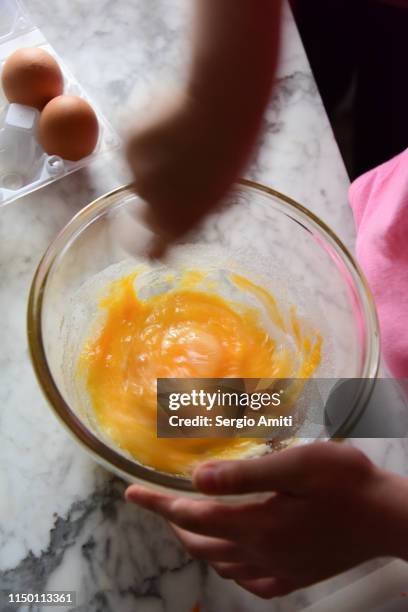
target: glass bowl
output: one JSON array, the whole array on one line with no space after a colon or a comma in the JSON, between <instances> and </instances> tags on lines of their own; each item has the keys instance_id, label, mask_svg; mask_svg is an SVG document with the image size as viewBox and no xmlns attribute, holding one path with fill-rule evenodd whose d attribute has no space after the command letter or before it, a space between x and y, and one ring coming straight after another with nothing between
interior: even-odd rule
<instances>
[{"instance_id":1,"label":"glass bowl","mask_svg":"<svg viewBox=\"0 0 408 612\"><path fill-rule=\"evenodd\" d=\"M218 262L219 252L225 253L226 260L218 265L228 266L228 260L245 269L245 273L266 283L278 298L296 306L321 333L324 339L321 364L315 376L334 379L353 378L363 379L363 384L349 407L343 434L358 420L367 402L379 366L379 335L377 318L371 294L361 271L350 254L331 230L312 213L291 199L267 187L242 179L236 185L219 211L211 215L200 228L177 245L176 250L199 248L191 254L205 252ZM144 204L127 185L101 197L80 211L59 234L47 250L40 263L33 279L28 303L28 336L32 362L41 387L53 410L70 432L100 463L126 480L194 495L191 479L158 471L140 464L105 439L93 424L91 418L78 409L75 394L67 380L67 373L73 366L68 362L64 329L74 310L78 310L78 295L85 284L108 267L126 260L137 263L146 243L147 231L136 219ZM79 318L76 333L81 340L83 332ZM191 261L192 266L200 266L200 261ZM89 303L82 307L89 310Z\"/></svg>"}]
</instances>

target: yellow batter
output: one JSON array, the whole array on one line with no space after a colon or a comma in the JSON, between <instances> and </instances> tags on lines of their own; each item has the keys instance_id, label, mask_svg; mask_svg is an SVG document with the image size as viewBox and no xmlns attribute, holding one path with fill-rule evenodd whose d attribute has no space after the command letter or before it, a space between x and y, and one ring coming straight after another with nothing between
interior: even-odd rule
<instances>
[{"instance_id":1,"label":"yellow batter","mask_svg":"<svg viewBox=\"0 0 408 612\"><path fill-rule=\"evenodd\" d=\"M318 334L302 337L296 315L292 312L290 332L295 340L299 361L294 371L294 351L277 345L261 325L259 313L253 308L239 307L216 295L196 288L204 276L200 271L187 272L176 288L145 300L139 299L134 287L136 272L112 282L99 305L105 315L102 325L84 346L79 361L79 375L83 377L88 395L100 427L119 447L127 451L140 463L166 472L184 474L190 473L196 463L211 458L235 457L263 441L234 438L204 439L158 439L156 435L156 379L170 377L222 378L229 377L263 378L288 377L309 377L320 363L320 338ZM263 305L276 326L284 331L285 325L274 300L269 293L241 276L232 274L231 278L237 287L253 294Z\"/></svg>"}]
</instances>

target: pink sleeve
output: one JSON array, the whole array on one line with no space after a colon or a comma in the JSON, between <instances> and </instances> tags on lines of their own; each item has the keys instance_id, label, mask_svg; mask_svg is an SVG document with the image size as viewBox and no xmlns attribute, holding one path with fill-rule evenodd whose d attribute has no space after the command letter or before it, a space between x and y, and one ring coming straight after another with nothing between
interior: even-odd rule
<instances>
[{"instance_id":1,"label":"pink sleeve","mask_svg":"<svg viewBox=\"0 0 408 612\"><path fill-rule=\"evenodd\" d=\"M388 366L395 377L408 377L408 149L384 164L359 177L350 187L349 197L357 228L357 238L356 247L357 257L365 273L372 290L376 304L380 322L383 353Z\"/></svg>"}]
</instances>

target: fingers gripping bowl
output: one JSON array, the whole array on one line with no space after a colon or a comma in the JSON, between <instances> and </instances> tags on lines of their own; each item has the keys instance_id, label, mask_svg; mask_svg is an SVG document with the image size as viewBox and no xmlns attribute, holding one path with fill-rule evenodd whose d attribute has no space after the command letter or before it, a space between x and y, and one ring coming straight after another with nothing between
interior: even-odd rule
<instances>
[{"instance_id":1,"label":"fingers gripping bowl","mask_svg":"<svg viewBox=\"0 0 408 612\"><path fill-rule=\"evenodd\" d=\"M74 437L104 465L127 480L194 494L188 472L178 469L166 469L163 462L152 460L151 450L157 442L154 435L126 412L121 415L130 433L127 441L115 434L115 422L102 427L102 415L111 414L117 394L106 386L106 377L94 377L103 398L92 397L84 381L89 381L95 362L88 358L100 354L119 304L117 297L110 301L107 297L118 281L131 289L132 311L138 318L127 322L140 331L140 321L154 321L148 330L160 330L160 353L142 354L146 343L133 343L129 353L120 353L121 357L156 364L150 382L155 381L155 376L204 377L240 376L251 377L296 376L301 371L320 378L365 378L367 383L355 399L351 412L353 423L363 410L370 391L369 380L376 377L379 358L378 326L372 298L360 270L339 240L320 220L294 201L270 189L248 181L240 181L228 197L227 205L213 215L187 240L176 245L166 265L151 265L141 255L147 231L136 219L143 204L128 186L118 189L95 201L76 215L51 244L40 263L32 283L28 308L28 334L32 361L41 386L52 408ZM275 323L269 331L274 340L273 349L283 370L268 369L268 341L262 345L264 352L247 348L260 330L246 314L235 326L235 315L225 301L231 298L232 276L237 280L234 288L242 313L247 299L264 301L264 294L276 298L280 313L292 317L296 308L296 318L314 341L315 356L318 336L320 340L318 358L304 354L299 362L283 359L282 347L290 349L293 338ZM193 339L195 360L186 359L177 347L177 363L188 364L181 374L168 369L169 361L158 363L157 357L181 329L163 339L173 301L188 314L188 337ZM212 451L220 458L229 457L225 447L213 449L198 443L189 446L190 459L208 459ZM246 346L247 368L241 372L233 352L227 345L230 337ZM159 439L161 453L172 456L180 441L174 439L168 446ZM211 367L220 361L219 367L210 371L203 367L200 352L212 354ZM148 413L149 396L142 393L139 409ZM85 346L86 375L78 374L84 353ZM214 312L221 313L224 329L218 328ZM258 370L253 367L259 351L264 356ZM235 456L244 456L247 449L237 446ZM101 412L94 411L97 399L102 399ZM197 309L194 299L201 303L202 310ZM110 397L107 410L102 401ZM132 444L140 440L135 454ZM199 326L191 329L191 321ZM214 320L214 329L207 325ZM159 309L163 318L157 319Z\"/></svg>"}]
</instances>

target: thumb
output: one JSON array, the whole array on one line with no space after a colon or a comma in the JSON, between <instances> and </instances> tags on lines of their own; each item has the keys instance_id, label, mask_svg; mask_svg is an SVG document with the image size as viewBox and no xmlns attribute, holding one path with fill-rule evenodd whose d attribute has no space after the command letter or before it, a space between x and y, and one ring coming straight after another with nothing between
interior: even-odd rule
<instances>
[{"instance_id":1,"label":"thumb","mask_svg":"<svg viewBox=\"0 0 408 612\"><path fill-rule=\"evenodd\" d=\"M259 458L253 459L229 461L222 461L205 463L197 467L193 475L193 483L196 488L207 494L242 494L260 492L278 492L293 495L301 495L306 491L307 485L306 471L310 467L309 462L305 462L305 455L306 447L298 447L291 449L285 450Z\"/></svg>"}]
</instances>

